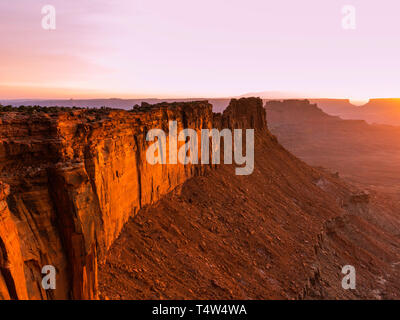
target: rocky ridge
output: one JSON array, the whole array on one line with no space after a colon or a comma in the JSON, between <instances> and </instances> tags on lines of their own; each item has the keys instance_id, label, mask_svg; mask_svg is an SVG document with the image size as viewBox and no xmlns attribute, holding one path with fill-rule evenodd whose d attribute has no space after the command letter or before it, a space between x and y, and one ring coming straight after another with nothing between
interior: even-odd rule
<instances>
[{"instance_id":1,"label":"rocky ridge","mask_svg":"<svg viewBox=\"0 0 400 320\"><path fill-rule=\"evenodd\" d=\"M198 131L232 123L231 127L245 124L247 114L250 120L251 109L262 110L261 99L233 100L238 106L229 107L230 116L212 114L212 105L206 101L173 103L147 104L130 112L121 110L90 110L74 109L69 111L51 112L3 112L0 116L0 179L2 187L0 225L0 297L18 299L94 299L98 297L97 270L111 244L118 236L124 224L142 208L155 202L191 177L203 174L210 165L147 164L145 153L150 143L146 141L146 133L153 128L160 128L168 133L168 121L177 120L178 132L185 127ZM41 286L41 270L44 265L55 265L57 272L57 290L43 290ZM245 103L250 107L247 111L242 108ZM261 120L257 125L266 126ZM245 125L251 127L253 122Z\"/></svg>"}]
</instances>

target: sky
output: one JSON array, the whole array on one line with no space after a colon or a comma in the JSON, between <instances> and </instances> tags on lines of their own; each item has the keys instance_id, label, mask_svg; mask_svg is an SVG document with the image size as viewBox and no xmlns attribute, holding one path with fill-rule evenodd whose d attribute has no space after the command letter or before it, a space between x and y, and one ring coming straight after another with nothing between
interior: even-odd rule
<instances>
[{"instance_id":1,"label":"sky","mask_svg":"<svg viewBox=\"0 0 400 320\"><path fill-rule=\"evenodd\" d=\"M73 98L216 97L237 96L248 92L271 91L287 92L312 97L363 99L385 97L400 97L400 0L301 0L240 0L167 0L81 0L77 1L45 0L0 1L0 99L47 98ZM56 10L56 30L42 29L43 5L53 5ZM355 9L355 29L343 29L343 5L352 5Z\"/></svg>"}]
</instances>

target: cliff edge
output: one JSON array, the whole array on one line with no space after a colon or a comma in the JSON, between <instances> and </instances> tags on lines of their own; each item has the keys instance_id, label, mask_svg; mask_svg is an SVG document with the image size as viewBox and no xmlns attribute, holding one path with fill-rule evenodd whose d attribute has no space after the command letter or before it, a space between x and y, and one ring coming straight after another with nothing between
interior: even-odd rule
<instances>
[{"instance_id":1,"label":"cliff edge","mask_svg":"<svg viewBox=\"0 0 400 320\"><path fill-rule=\"evenodd\" d=\"M0 116L0 179L2 188L0 226L0 297L7 299L98 299L97 270L111 244L118 236L124 224L142 208L155 202L191 177L203 174L211 165L156 164L151 166L146 160L146 150L150 143L146 139L146 133L153 128L160 128L168 132L168 121L177 121L178 129L192 128L200 135L200 129L218 128L224 125L235 128L240 126L265 128L265 115L261 100L247 98L252 116L246 117L243 107L245 100L235 100L224 114L212 114L212 105L206 101L174 103L145 104L130 111L103 109L98 110L86 109L55 110L50 108L2 112ZM53 265L57 272L57 290L44 290L41 285L42 277L41 270L44 265Z\"/></svg>"}]
</instances>

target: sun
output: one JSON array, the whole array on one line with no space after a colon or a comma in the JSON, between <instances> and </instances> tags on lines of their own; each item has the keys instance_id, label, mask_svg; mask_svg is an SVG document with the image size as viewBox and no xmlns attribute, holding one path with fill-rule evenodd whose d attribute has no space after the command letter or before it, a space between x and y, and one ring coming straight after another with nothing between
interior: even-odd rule
<instances>
[{"instance_id":1,"label":"sun","mask_svg":"<svg viewBox=\"0 0 400 320\"><path fill-rule=\"evenodd\" d=\"M368 103L370 99L368 98L353 98L349 99L349 102L353 105L357 106L361 106L366 104Z\"/></svg>"}]
</instances>

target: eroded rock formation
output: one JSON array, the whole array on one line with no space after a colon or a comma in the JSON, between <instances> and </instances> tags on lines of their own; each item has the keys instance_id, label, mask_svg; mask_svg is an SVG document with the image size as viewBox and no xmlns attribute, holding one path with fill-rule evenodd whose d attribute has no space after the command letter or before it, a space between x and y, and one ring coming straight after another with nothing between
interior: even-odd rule
<instances>
[{"instance_id":1,"label":"eroded rock formation","mask_svg":"<svg viewBox=\"0 0 400 320\"><path fill-rule=\"evenodd\" d=\"M184 128L192 128L200 134L200 130L225 125L229 127L265 127L265 113L260 99L247 99L248 105L247 113L244 100L234 100L224 115L212 114L212 105L207 102L163 103L152 106L146 104L131 112L119 110L75 110L59 112L36 112L32 114L17 112L7 112L0 115L0 179L1 183L0 234L0 299L94 299L98 297L97 286L97 266L104 258L109 247L118 236L126 221L142 208L155 202L191 177L202 174L209 166L205 165L159 164L151 165L146 162L146 150L151 142L146 142L146 133L153 128L159 128L168 133L168 122L175 119L178 123L178 132ZM41 284L42 277L41 270L44 265L54 265L57 271L57 290L43 290Z\"/></svg>"}]
</instances>

